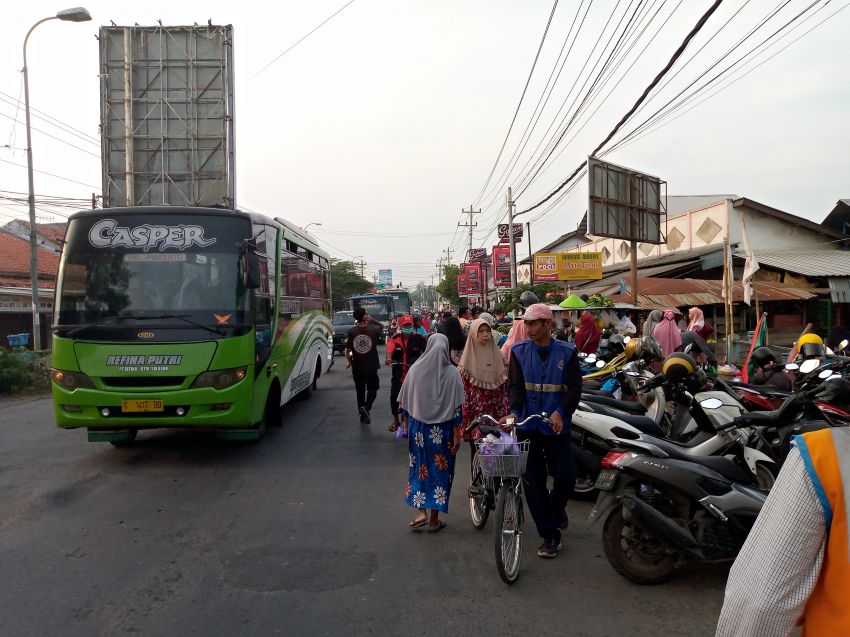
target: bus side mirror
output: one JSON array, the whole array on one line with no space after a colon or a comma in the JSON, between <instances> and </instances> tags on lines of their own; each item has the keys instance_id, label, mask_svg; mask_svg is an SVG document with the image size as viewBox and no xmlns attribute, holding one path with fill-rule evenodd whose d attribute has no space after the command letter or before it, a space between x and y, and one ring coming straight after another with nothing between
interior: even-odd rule
<instances>
[{"instance_id":1,"label":"bus side mirror","mask_svg":"<svg viewBox=\"0 0 850 637\"><path fill-rule=\"evenodd\" d=\"M258 255L251 250L246 250L243 256L243 264L245 276L245 287L248 289L256 289L261 287L261 279L260 260Z\"/></svg>"}]
</instances>

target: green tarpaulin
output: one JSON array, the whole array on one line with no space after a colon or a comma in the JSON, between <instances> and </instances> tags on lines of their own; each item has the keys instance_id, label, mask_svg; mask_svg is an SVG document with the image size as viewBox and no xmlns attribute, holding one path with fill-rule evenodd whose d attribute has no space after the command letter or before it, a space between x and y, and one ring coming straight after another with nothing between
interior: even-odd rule
<instances>
[{"instance_id":1,"label":"green tarpaulin","mask_svg":"<svg viewBox=\"0 0 850 637\"><path fill-rule=\"evenodd\" d=\"M576 309L584 308L587 307L587 303L581 299L577 294L572 294L558 305L563 308Z\"/></svg>"}]
</instances>

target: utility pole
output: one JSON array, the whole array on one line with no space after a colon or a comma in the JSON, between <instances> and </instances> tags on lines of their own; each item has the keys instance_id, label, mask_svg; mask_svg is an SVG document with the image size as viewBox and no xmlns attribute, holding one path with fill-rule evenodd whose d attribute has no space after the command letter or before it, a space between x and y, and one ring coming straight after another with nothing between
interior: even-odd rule
<instances>
[{"instance_id":1,"label":"utility pole","mask_svg":"<svg viewBox=\"0 0 850 637\"><path fill-rule=\"evenodd\" d=\"M361 278L365 278L365 268L366 262L361 258L360 262L354 261L353 264L358 267L360 268L360 270Z\"/></svg>"},{"instance_id":2,"label":"utility pole","mask_svg":"<svg viewBox=\"0 0 850 637\"><path fill-rule=\"evenodd\" d=\"M516 290L517 284L516 259L516 252L514 240L513 222L514 210L514 201L512 197L512 188L509 186L507 193L508 223L508 233L510 253L510 262L511 288Z\"/></svg>"},{"instance_id":3,"label":"utility pole","mask_svg":"<svg viewBox=\"0 0 850 637\"><path fill-rule=\"evenodd\" d=\"M528 249L529 261L533 270L533 256L531 244L530 221L526 223L526 232L528 244Z\"/></svg>"},{"instance_id":4,"label":"utility pole","mask_svg":"<svg viewBox=\"0 0 850 637\"><path fill-rule=\"evenodd\" d=\"M448 266L451 266L451 256L454 251L451 247L450 247L443 250L443 253L446 254L446 262Z\"/></svg>"},{"instance_id":5,"label":"utility pole","mask_svg":"<svg viewBox=\"0 0 850 637\"><path fill-rule=\"evenodd\" d=\"M474 211L471 204L469 211L462 209L462 214L469 214L469 222L464 224L458 223L458 227L463 227L469 229L469 250L468 257L471 253L473 248L473 229L477 227L477 223L473 222L473 215L477 214L481 214L482 210Z\"/></svg>"}]
</instances>

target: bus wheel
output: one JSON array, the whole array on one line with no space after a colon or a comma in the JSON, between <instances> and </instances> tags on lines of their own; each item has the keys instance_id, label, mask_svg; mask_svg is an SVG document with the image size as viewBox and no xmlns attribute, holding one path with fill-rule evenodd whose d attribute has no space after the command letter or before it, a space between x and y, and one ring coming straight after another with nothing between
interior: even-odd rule
<instances>
[{"instance_id":1,"label":"bus wheel","mask_svg":"<svg viewBox=\"0 0 850 637\"><path fill-rule=\"evenodd\" d=\"M275 380L270 388L266 403L264 418L266 424L271 427L280 427L282 424L281 420L280 397L281 393L279 385Z\"/></svg>"},{"instance_id":2,"label":"bus wheel","mask_svg":"<svg viewBox=\"0 0 850 637\"><path fill-rule=\"evenodd\" d=\"M317 380L321 373L321 360L319 359L316 364L312 381L309 385L296 396L298 400L308 400L317 388Z\"/></svg>"}]
</instances>

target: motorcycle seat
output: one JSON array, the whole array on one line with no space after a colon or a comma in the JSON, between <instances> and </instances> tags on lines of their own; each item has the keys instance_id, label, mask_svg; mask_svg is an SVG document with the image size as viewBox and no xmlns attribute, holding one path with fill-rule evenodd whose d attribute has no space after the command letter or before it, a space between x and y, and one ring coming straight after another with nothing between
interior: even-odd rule
<instances>
[{"instance_id":1,"label":"motorcycle seat","mask_svg":"<svg viewBox=\"0 0 850 637\"><path fill-rule=\"evenodd\" d=\"M613 398L613 393L606 390L599 389L595 389L583 387L582 390L582 395L600 396L601 397Z\"/></svg>"},{"instance_id":2,"label":"motorcycle seat","mask_svg":"<svg viewBox=\"0 0 850 637\"><path fill-rule=\"evenodd\" d=\"M637 401L620 400L596 394L590 394L586 395L582 394L582 400L624 411L632 414L641 415L645 414L647 410L646 406Z\"/></svg>"},{"instance_id":3,"label":"motorcycle seat","mask_svg":"<svg viewBox=\"0 0 850 637\"><path fill-rule=\"evenodd\" d=\"M606 406L590 403L596 412L605 415L610 416L630 425L645 434L655 437L663 437L664 433L657 423L651 418L641 415L629 414Z\"/></svg>"},{"instance_id":4,"label":"motorcycle seat","mask_svg":"<svg viewBox=\"0 0 850 637\"><path fill-rule=\"evenodd\" d=\"M697 456L685 454L683 446L666 440L652 440L651 442L664 451L672 458L680 460L690 461L701 465L714 471L735 482L747 484L752 483L753 479L752 476L743 470L734 462L723 456Z\"/></svg>"},{"instance_id":5,"label":"motorcycle seat","mask_svg":"<svg viewBox=\"0 0 850 637\"><path fill-rule=\"evenodd\" d=\"M736 388L749 389L768 396L786 397L792 394L790 392L782 391L771 385L757 385L741 382L729 382L729 387Z\"/></svg>"}]
</instances>

